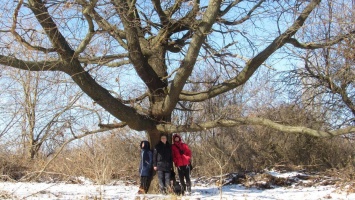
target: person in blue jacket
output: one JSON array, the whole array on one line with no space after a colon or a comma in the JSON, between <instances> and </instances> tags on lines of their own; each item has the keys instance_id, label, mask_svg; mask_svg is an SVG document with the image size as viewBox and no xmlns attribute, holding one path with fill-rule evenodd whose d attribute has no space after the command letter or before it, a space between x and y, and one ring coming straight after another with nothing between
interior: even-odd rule
<instances>
[{"instance_id":1,"label":"person in blue jacket","mask_svg":"<svg viewBox=\"0 0 355 200\"><path fill-rule=\"evenodd\" d=\"M140 187L138 193L143 194L147 193L149 186L150 179L152 175L152 171L153 157L152 152L150 149L150 143L147 141L141 141L140 148L141 146L140 163L139 167L140 181Z\"/></svg>"}]
</instances>

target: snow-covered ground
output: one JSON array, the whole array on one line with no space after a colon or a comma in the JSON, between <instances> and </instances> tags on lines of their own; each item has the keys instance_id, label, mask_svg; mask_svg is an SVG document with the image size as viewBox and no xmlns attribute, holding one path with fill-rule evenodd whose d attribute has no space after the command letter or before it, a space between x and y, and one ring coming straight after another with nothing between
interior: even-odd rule
<instances>
[{"instance_id":1,"label":"snow-covered ground","mask_svg":"<svg viewBox=\"0 0 355 200\"><path fill-rule=\"evenodd\" d=\"M0 199L23 199L30 200L39 199L44 200L53 199L70 200L75 199L79 200L94 199L130 199L134 200L141 199L183 199L187 200L202 199L226 199L230 200L237 199L249 200L256 199L274 200L278 199L317 200L321 199L350 200L355 200L355 193L347 193L344 189L342 190L334 185L306 187L293 185L288 187L276 187L272 189L267 189L263 190L254 188L247 188L241 185L228 185L223 187L222 191L215 185L209 185L195 184L192 188L192 194L188 196L177 197L172 195L157 195L151 194L141 195L137 195L138 187L135 185L131 185L117 181L110 185L95 185L88 181L84 181L80 184L50 183L20 182L0 182ZM285 176L285 174L280 174L280 176Z\"/></svg>"}]
</instances>

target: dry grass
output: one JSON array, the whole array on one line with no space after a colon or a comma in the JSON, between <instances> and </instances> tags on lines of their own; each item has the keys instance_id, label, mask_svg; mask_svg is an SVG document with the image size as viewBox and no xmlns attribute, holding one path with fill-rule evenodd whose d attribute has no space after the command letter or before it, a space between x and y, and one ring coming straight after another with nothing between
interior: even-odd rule
<instances>
[{"instance_id":1,"label":"dry grass","mask_svg":"<svg viewBox=\"0 0 355 200\"><path fill-rule=\"evenodd\" d=\"M100 184L107 183L113 179L117 179L129 181L135 181L138 177L139 151L140 153L139 145L142 138L124 136L110 135L105 137L95 137L87 138L75 147L73 147L69 150L67 150L60 155L55 163L50 166L49 170L58 172L72 176L81 176L86 177Z\"/></svg>"},{"instance_id":2,"label":"dry grass","mask_svg":"<svg viewBox=\"0 0 355 200\"><path fill-rule=\"evenodd\" d=\"M193 151L193 162L195 166L193 174L197 176L213 176L223 173L252 171L257 172L267 168L277 168L290 171L295 170L322 171L333 169L336 171L342 170L341 174L348 179L355 180L352 170L355 166L355 141L345 137L321 138L316 138L308 135L300 134L287 134L260 126L249 126L248 125L231 128L223 128L216 130L208 130L204 132L191 134L185 136ZM319 119L308 116L300 109L296 107L282 107L276 110L269 110L265 111L262 117L268 118L283 124L294 125L301 125L314 128L316 129L319 124Z\"/></svg>"},{"instance_id":3,"label":"dry grass","mask_svg":"<svg viewBox=\"0 0 355 200\"><path fill-rule=\"evenodd\" d=\"M90 179L97 183L102 184L107 183L114 179L126 180L127 181L136 182L138 178L139 152L140 152L139 145L142 138L135 136L123 134L119 135L112 134L103 136L94 136L88 137L67 147L46 169L41 175L40 180L49 180L54 181L58 180L72 182L80 182L73 177L85 177ZM42 169L51 158L38 158L34 160L27 159L18 155L0 155L0 172L3 178L17 180L34 178Z\"/></svg>"},{"instance_id":4,"label":"dry grass","mask_svg":"<svg viewBox=\"0 0 355 200\"><path fill-rule=\"evenodd\" d=\"M351 181L355 180L354 168L355 164L353 157L355 153L352 142L343 138L322 139L301 135L288 135L280 133L274 133L264 129L248 129L244 126L237 129L223 129L224 133L212 136L207 133L188 135L183 135L193 152L193 168L192 177L213 176L225 173L236 172L260 171L264 169L273 167L283 171L296 170L310 170L325 171L346 181ZM118 179L137 184L139 180L138 168L139 162L139 144L143 137L135 135L119 133L103 135L91 136L71 144L50 164L39 178L40 180L65 181L72 183L78 183L82 181L78 177L86 177L99 184L104 184ZM17 181L35 177L51 158L39 158L35 160L28 160L18 155L8 155L1 153L0 158L1 176L4 181Z\"/></svg>"}]
</instances>

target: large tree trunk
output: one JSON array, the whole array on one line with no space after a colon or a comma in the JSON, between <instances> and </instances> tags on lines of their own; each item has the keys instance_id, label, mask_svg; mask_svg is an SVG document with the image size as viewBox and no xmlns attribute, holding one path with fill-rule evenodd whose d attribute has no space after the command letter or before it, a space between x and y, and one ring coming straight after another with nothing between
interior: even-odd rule
<instances>
[{"instance_id":1,"label":"large tree trunk","mask_svg":"<svg viewBox=\"0 0 355 200\"><path fill-rule=\"evenodd\" d=\"M154 151L154 148L156 144L160 141L160 136L162 133L155 129L156 130L153 130L147 131L148 139L151 145L151 150ZM152 169L153 171L149 186L148 193L153 194L155 194L159 192L158 176L156 176L157 172ZM172 140L172 134L168 134L167 133L168 137L167 141L171 144Z\"/></svg>"},{"instance_id":2,"label":"large tree trunk","mask_svg":"<svg viewBox=\"0 0 355 200\"><path fill-rule=\"evenodd\" d=\"M151 149L154 153L154 148L156 144L160 141L160 135L161 133L157 130L150 130L152 131L148 131L147 134L149 138L148 138L150 142L151 146ZM152 179L150 181L148 192L148 193L153 194L157 193L159 192L158 177L157 175L156 177L156 172L153 168L152 171L153 171L152 175Z\"/></svg>"}]
</instances>

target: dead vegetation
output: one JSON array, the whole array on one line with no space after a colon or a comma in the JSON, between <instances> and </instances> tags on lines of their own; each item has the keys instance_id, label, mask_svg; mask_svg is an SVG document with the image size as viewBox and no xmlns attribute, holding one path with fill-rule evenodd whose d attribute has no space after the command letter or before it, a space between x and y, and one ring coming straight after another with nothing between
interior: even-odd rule
<instances>
[{"instance_id":1,"label":"dead vegetation","mask_svg":"<svg viewBox=\"0 0 355 200\"><path fill-rule=\"evenodd\" d=\"M0 199L8 199L15 198L13 195L8 193L9 192L3 191L0 190Z\"/></svg>"},{"instance_id":2,"label":"dead vegetation","mask_svg":"<svg viewBox=\"0 0 355 200\"><path fill-rule=\"evenodd\" d=\"M272 189L276 187L305 187L320 186L335 185L339 186L341 185L345 186L350 189L346 190L351 192L350 188L354 189L354 185L346 183L341 179L337 177L328 176L327 173L311 172L302 171L289 173L289 175L285 177L281 177L273 174L268 171L256 173L255 172L243 173L231 173L225 174L221 176L216 176L209 178L203 177L196 179L195 184L200 185L209 185L213 184L219 187L226 186L224 185L238 184L248 188L267 189Z\"/></svg>"},{"instance_id":3,"label":"dead vegetation","mask_svg":"<svg viewBox=\"0 0 355 200\"><path fill-rule=\"evenodd\" d=\"M317 185L335 185L349 192L354 192L354 184L350 184L355 180L354 168L355 164L354 156L355 154L354 141L344 137L338 137L329 139L315 138L305 135L293 135L274 132L264 128L243 126L236 128L225 128L215 132L207 132L191 134L183 134L185 142L189 144L193 153L193 166L192 177L196 179L196 184L215 184L219 186L231 184L240 184L246 187L254 187L262 189L269 189L275 187L301 186L305 187ZM52 157L40 156L36 159L28 159L23 155L16 153L11 154L2 152L0 161L1 181L28 181L26 180L75 183L82 184L82 177L88 178L98 184L112 184L116 181L123 181L129 184L137 184L138 180L139 148L140 141L146 138L139 134L134 134L130 132L112 132L101 135L92 135L71 143L52 161L44 171L40 173ZM271 169L280 172L299 172L297 176L284 178L265 173L265 169Z\"/></svg>"}]
</instances>

